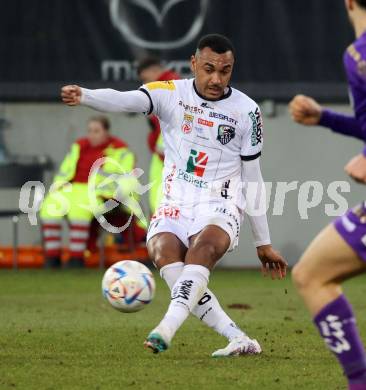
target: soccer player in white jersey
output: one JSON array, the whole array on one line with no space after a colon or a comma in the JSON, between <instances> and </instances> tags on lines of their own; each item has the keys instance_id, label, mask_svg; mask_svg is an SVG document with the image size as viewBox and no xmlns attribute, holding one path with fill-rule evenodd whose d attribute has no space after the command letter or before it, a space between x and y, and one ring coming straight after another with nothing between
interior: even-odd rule
<instances>
[{"instance_id":1,"label":"soccer player in white jersey","mask_svg":"<svg viewBox=\"0 0 366 390\"><path fill-rule=\"evenodd\" d=\"M242 183L256 183L260 192L264 188L259 161L263 144L262 121L258 105L247 96L229 85L234 63L234 49L232 43L222 35L212 34L204 37L199 41L196 53L190 58L194 79L147 83L136 91L121 92L109 89L90 90L76 86L66 86L62 88L62 100L70 106L81 104L103 111L116 112L141 112L158 115L160 121L165 147L165 154L163 178L164 196L161 204L151 221L147 238L147 246L150 255L171 290L171 302L164 318L148 336L144 344L156 353L167 349L174 335L191 312L209 326L230 340L226 348L214 352L213 356L223 356L260 353L261 349L257 341L251 339L237 327L222 309L213 293L207 288L210 272L225 253L237 246L240 227L244 215L245 203ZM272 274L272 278L285 276L287 264L281 255L272 248L266 215L264 211L259 217L254 213L248 216L254 236L254 241L263 270Z\"/></svg>"}]
</instances>

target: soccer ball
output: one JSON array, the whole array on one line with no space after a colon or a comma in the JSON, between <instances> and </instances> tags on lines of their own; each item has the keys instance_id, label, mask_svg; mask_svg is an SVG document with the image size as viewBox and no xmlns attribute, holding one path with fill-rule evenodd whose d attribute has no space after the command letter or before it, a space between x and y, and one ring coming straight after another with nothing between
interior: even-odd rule
<instances>
[{"instance_id":1,"label":"soccer ball","mask_svg":"<svg viewBox=\"0 0 366 390\"><path fill-rule=\"evenodd\" d=\"M124 260L116 263L106 270L102 282L102 292L107 301L116 309L126 313L139 311L147 304L151 302L154 296L155 290L155 282L151 271L144 265L136 261L128 260Z\"/></svg>"}]
</instances>

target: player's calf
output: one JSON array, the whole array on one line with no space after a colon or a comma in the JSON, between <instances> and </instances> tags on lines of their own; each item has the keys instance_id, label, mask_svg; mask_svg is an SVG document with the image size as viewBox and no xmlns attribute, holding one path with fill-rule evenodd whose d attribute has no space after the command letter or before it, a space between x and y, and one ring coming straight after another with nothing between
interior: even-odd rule
<instances>
[{"instance_id":1,"label":"player's calf","mask_svg":"<svg viewBox=\"0 0 366 390\"><path fill-rule=\"evenodd\" d=\"M214 293L208 289L207 289L197 304L192 310L192 314L198 318L201 321L221 335L227 338L229 342L238 337L244 337L246 335L223 310ZM160 274L167 284L170 290L172 289L179 276L180 276L184 268L184 262L174 262L176 263L169 264L160 269Z\"/></svg>"},{"instance_id":2,"label":"player's calf","mask_svg":"<svg viewBox=\"0 0 366 390\"><path fill-rule=\"evenodd\" d=\"M155 329L150 334L147 339L147 344L151 335L165 333L164 342L169 344L177 331L193 310L203 296L206 290L210 274L210 270L226 251L230 243L230 239L227 233L217 226L210 225L204 229L193 238L185 258L185 265L182 272L172 288L171 297L171 302L167 312L163 319Z\"/></svg>"},{"instance_id":3,"label":"player's calf","mask_svg":"<svg viewBox=\"0 0 366 390\"><path fill-rule=\"evenodd\" d=\"M163 319L156 328L151 331L146 341L148 343L152 337L152 335L161 335L166 345L169 345L176 332L187 318L194 307L195 307L205 291L207 287L210 272L207 268L200 265L195 265L191 264L185 266L181 274L172 288L171 297L171 301L168 310Z\"/></svg>"},{"instance_id":4,"label":"player's calf","mask_svg":"<svg viewBox=\"0 0 366 390\"><path fill-rule=\"evenodd\" d=\"M341 281L345 280L351 276L364 271L364 265L354 251L343 239L333 227L329 226L319 234L306 251L298 265L294 268L293 275L294 282L314 318L314 322L327 346L336 356L346 375L351 389L366 388L366 354L358 332L356 322L351 305L342 293L340 286Z\"/></svg>"}]
</instances>

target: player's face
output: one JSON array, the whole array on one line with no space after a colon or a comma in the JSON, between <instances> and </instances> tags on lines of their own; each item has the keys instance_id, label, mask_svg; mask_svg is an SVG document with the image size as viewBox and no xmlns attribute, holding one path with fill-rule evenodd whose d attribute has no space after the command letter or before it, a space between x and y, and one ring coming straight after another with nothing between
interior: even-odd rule
<instances>
[{"instance_id":1,"label":"player's face","mask_svg":"<svg viewBox=\"0 0 366 390\"><path fill-rule=\"evenodd\" d=\"M225 89L228 85L232 74L234 59L233 53L229 51L219 54L206 47L198 52L191 59L191 67L195 77L196 88L201 95L208 99L218 99L222 97Z\"/></svg>"},{"instance_id":2,"label":"player's face","mask_svg":"<svg viewBox=\"0 0 366 390\"><path fill-rule=\"evenodd\" d=\"M87 133L87 137L89 141L92 146L97 146L102 144L106 142L108 138L108 132L99 121L89 121L88 124Z\"/></svg>"}]
</instances>

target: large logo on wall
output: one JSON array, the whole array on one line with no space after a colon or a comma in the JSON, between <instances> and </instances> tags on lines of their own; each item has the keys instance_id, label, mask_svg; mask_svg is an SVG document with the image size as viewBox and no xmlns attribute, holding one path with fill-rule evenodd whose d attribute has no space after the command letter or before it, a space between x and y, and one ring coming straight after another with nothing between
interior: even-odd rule
<instances>
[{"instance_id":1,"label":"large logo on wall","mask_svg":"<svg viewBox=\"0 0 366 390\"><path fill-rule=\"evenodd\" d=\"M163 50L179 48L188 44L195 39L201 30L206 16L209 0L168 0L162 1L154 0L110 0L110 16L114 26L130 44L147 49L156 49ZM166 27L166 23L174 18L174 25L181 25L181 20L176 19L179 15L174 9L179 3L186 3L186 12L190 13L191 17L191 21L189 26L185 27L180 36L173 39L152 39L142 36L142 32L146 29L146 25L149 21L151 25L155 25L160 34L156 34L157 38L162 36L161 34L163 27ZM151 19L151 23L146 17L147 13ZM140 27L145 25L145 29ZM183 9L181 4L180 9Z\"/></svg>"}]
</instances>

